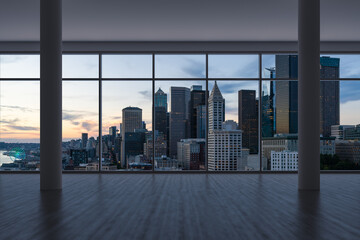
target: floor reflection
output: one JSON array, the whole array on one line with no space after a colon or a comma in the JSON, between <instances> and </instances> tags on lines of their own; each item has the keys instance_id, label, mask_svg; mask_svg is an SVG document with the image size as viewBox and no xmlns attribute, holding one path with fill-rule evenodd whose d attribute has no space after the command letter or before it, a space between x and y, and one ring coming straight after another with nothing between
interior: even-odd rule
<instances>
[{"instance_id":1,"label":"floor reflection","mask_svg":"<svg viewBox=\"0 0 360 240\"><path fill-rule=\"evenodd\" d=\"M320 191L298 191L298 196L297 227L298 232L296 233L297 239L319 239L319 226L318 222L320 215Z\"/></svg>"}]
</instances>

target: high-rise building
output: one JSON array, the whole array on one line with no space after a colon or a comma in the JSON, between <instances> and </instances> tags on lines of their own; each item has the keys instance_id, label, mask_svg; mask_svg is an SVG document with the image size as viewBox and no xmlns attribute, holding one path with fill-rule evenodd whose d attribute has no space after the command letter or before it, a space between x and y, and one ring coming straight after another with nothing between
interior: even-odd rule
<instances>
[{"instance_id":1,"label":"high-rise building","mask_svg":"<svg viewBox=\"0 0 360 240\"><path fill-rule=\"evenodd\" d=\"M154 105L155 109L157 107L164 107L166 112L167 110L167 94L163 92L161 88L160 87L156 93L155 92L154 99Z\"/></svg>"},{"instance_id":2,"label":"high-rise building","mask_svg":"<svg viewBox=\"0 0 360 240\"><path fill-rule=\"evenodd\" d=\"M274 136L275 127L274 124L275 123L274 114L274 81L263 81L261 97L262 103L261 109L262 119L261 127L262 131L262 137L270 137ZM267 68L266 70L270 71L270 78L275 78L275 67L271 68Z\"/></svg>"},{"instance_id":3,"label":"high-rise building","mask_svg":"<svg viewBox=\"0 0 360 240\"><path fill-rule=\"evenodd\" d=\"M274 113L275 117L275 133L279 134L281 133L285 134L294 133L298 133L298 85L297 81L277 81L274 83L275 87L275 109ZM297 55L276 55L275 60L276 65L275 69L276 73L276 78L292 79L296 79L298 76L298 59Z\"/></svg>"},{"instance_id":4,"label":"high-rise building","mask_svg":"<svg viewBox=\"0 0 360 240\"><path fill-rule=\"evenodd\" d=\"M196 138L205 138L206 136L206 105L198 105L196 109L197 113L196 114L197 121L196 119Z\"/></svg>"},{"instance_id":5,"label":"high-rise building","mask_svg":"<svg viewBox=\"0 0 360 240\"><path fill-rule=\"evenodd\" d=\"M141 129L143 128L142 119L142 109L141 109L137 107L127 107L122 110L122 135L123 135L127 132L134 132L135 129Z\"/></svg>"},{"instance_id":6,"label":"high-rise building","mask_svg":"<svg viewBox=\"0 0 360 240\"><path fill-rule=\"evenodd\" d=\"M209 112L208 111L209 117L209 132L216 130L221 130L222 128L222 124L225 120L225 100L222 95L219 89L216 81L215 80L215 84L210 95L208 100L208 104Z\"/></svg>"},{"instance_id":7,"label":"high-rise building","mask_svg":"<svg viewBox=\"0 0 360 240\"><path fill-rule=\"evenodd\" d=\"M227 171L238 170L238 164L242 159L242 132L234 121L226 121L224 124L225 116L225 100L222 96L221 92L216 82L213 88L208 101L209 111L209 123L208 146L208 169L211 171Z\"/></svg>"},{"instance_id":8,"label":"high-rise building","mask_svg":"<svg viewBox=\"0 0 360 240\"><path fill-rule=\"evenodd\" d=\"M85 149L87 145L88 139L88 133L82 133L82 140L81 145L82 149Z\"/></svg>"},{"instance_id":9,"label":"high-rise building","mask_svg":"<svg viewBox=\"0 0 360 240\"><path fill-rule=\"evenodd\" d=\"M111 143L111 145L114 145L115 144L115 140L117 131L116 126L113 126L109 127L109 139Z\"/></svg>"},{"instance_id":10,"label":"high-rise building","mask_svg":"<svg viewBox=\"0 0 360 240\"><path fill-rule=\"evenodd\" d=\"M208 171L228 171L245 170L246 163L243 162L247 160L242 158L242 130L238 130L237 124L234 121L231 120L224 122L220 130L210 131L208 137ZM239 166L242 166L243 168L239 170Z\"/></svg>"},{"instance_id":11,"label":"high-rise building","mask_svg":"<svg viewBox=\"0 0 360 240\"><path fill-rule=\"evenodd\" d=\"M189 124L189 109L190 93L190 89L185 87L170 87L170 110L169 141L169 151L170 157L175 158L177 157L177 144L181 139L185 139L189 137L190 133Z\"/></svg>"},{"instance_id":12,"label":"high-rise building","mask_svg":"<svg viewBox=\"0 0 360 240\"><path fill-rule=\"evenodd\" d=\"M164 134L164 135L167 140L167 118L166 120L167 116L166 108L164 107L156 107L154 108L155 114L155 122L154 120L155 126L155 130L156 130Z\"/></svg>"},{"instance_id":13,"label":"high-rise building","mask_svg":"<svg viewBox=\"0 0 360 240\"><path fill-rule=\"evenodd\" d=\"M198 118L197 113L198 115L198 111L197 107L199 106L203 106L206 104L205 101L205 91L203 90L201 85L193 85L191 88L191 93L189 110L190 118L190 137L192 138L196 138L197 136L197 130L198 124L197 122ZM201 128L201 124L200 122L200 126Z\"/></svg>"},{"instance_id":14,"label":"high-rise building","mask_svg":"<svg viewBox=\"0 0 360 240\"><path fill-rule=\"evenodd\" d=\"M275 133L298 133L298 85L297 81L275 81ZM327 137L331 136L331 126L339 124L339 81L321 81L320 86L320 132L323 136ZM298 59L297 55L276 55L276 78L295 79L298 77ZM340 58L320 57L320 79L339 79L339 68Z\"/></svg>"},{"instance_id":15,"label":"high-rise building","mask_svg":"<svg viewBox=\"0 0 360 240\"><path fill-rule=\"evenodd\" d=\"M321 81L320 84L320 133L325 137L331 136L331 125L338 125L340 120L340 94L339 81ZM340 60L339 58L321 57L320 60L320 79L339 79L339 68Z\"/></svg>"},{"instance_id":16,"label":"high-rise building","mask_svg":"<svg viewBox=\"0 0 360 240\"><path fill-rule=\"evenodd\" d=\"M143 128L142 117L142 109L135 107L127 107L122 110L122 125L121 123L122 131L121 130L122 138L122 142L121 155L122 153L121 162L121 166L124 168L128 166L128 161L130 156L134 157L135 155L140 154L143 149L143 145L144 141L145 141L140 133L135 133L135 130Z\"/></svg>"},{"instance_id":17,"label":"high-rise building","mask_svg":"<svg viewBox=\"0 0 360 240\"><path fill-rule=\"evenodd\" d=\"M239 129L243 131L242 136L242 146L249 149L251 154L258 153L258 122L256 94L256 90L240 90L238 93L238 115Z\"/></svg>"},{"instance_id":18,"label":"high-rise building","mask_svg":"<svg viewBox=\"0 0 360 240\"><path fill-rule=\"evenodd\" d=\"M183 170L197 170L204 169L205 165L205 139L199 139L193 138L191 139L183 139L179 142L177 143L178 151L178 161L181 166Z\"/></svg>"}]
</instances>

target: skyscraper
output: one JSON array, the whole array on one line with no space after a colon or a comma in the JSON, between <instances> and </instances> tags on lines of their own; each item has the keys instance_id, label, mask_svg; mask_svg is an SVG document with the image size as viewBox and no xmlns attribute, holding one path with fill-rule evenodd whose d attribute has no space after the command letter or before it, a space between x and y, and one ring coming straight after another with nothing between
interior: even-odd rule
<instances>
[{"instance_id":1,"label":"skyscraper","mask_svg":"<svg viewBox=\"0 0 360 240\"><path fill-rule=\"evenodd\" d=\"M177 157L177 143L182 139L186 139L190 135L189 122L189 109L190 93L190 89L185 87L170 87L170 122L169 129L170 127L169 136L169 153L170 157Z\"/></svg>"},{"instance_id":2,"label":"skyscraper","mask_svg":"<svg viewBox=\"0 0 360 240\"><path fill-rule=\"evenodd\" d=\"M115 140L117 131L116 126L112 126L110 127L109 128L109 139L112 145L116 144L115 143Z\"/></svg>"},{"instance_id":3,"label":"skyscraper","mask_svg":"<svg viewBox=\"0 0 360 240\"><path fill-rule=\"evenodd\" d=\"M297 81L275 81L275 133L297 133L298 117L298 85ZM320 81L320 133L325 137L329 137L331 134L331 125L339 125L339 81ZM291 78L296 79L298 76L298 59L297 55L276 55L276 78ZM320 79L339 79L339 70L340 58L320 57Z\"/></svg>"},{"instance_id":4,"label":"skyscraper","mask_svg":"<svg viewBox=\"0 0 360 240\"><path fill-rule=\"evenodd\" d=\"M82 142L80 143L82 143L81 147L83 148L81 149L85 149L87 145L88 139L88 133L82 133Z\"/></svg>"},{"instance_id":5,"label":"skyscraper","mask_svg":"<svg viewBox=\"0 0 360 240\"><path fill-rule=\"evenodd\" d=\"M242 136L242 147L251 149L249 154L258 153L258 118L257 113L256 94L256 90L239 90L238 93L238 115L239 129L243 131Z\"/></svg>"},{"instance_id":6,"label":"skyscraper","mask_svg":"<svg viewBox=\"0 0 360 240\"><path fill-rule=\"evenodd\" d=\"M212 131L217 130L221 130L222 128L222 124L225 120L225 100L222 95L219 89L216 81L215 80L215 84L210 95L208 100L209 116L209 133Z\"/></svg>"},{"instance_id":7,"label":"skyscraper","mask_svg":"<svg viewBox=\"0 0 360 240\"><path fill-rule=\"evenodd\" d=\"M331 136L331 125L339 125L340 115L339 111L340 111L339 106L340 104L339 81L321 81L320 84L320 133L325 137ZM339 58L321 57L320 60L320 75L322 79L339 79L339 68L340 60Z\"/></svg>"},{"instance_id":8,"label":"skyscraper","mask_svg":"<svg viewBox=\"0 0 360 240\"><path fill-rule=\"evenodd\" d=\"M142 121L142 109L141 109L137 107L127 107L122 110L122 133L124 136L125 132L134 132L135 129L141 129L143 128Z\"/></svg>"},{"instance_id":9,"label":"skyscraper","mask_svg":"<svg viewBox=\"0 0 360 240\"><path fill-rule=\"evenodd\" d=\"M275 81L275 109L274 113L275 117L275 133L298 133L298 85L297 81ZM276 55L275 62L276 60L276 78L292 79L296 79L298 76L298 60L297 55Z\"/></svg>"},{"instance_id":10,"label":"skyscraper","mask_svg":"<svg viewBox=\"0 0 360 240\"><path fill-rule=\"evenodd\" d=\"M199 86L194 84L191 88L191 94L189 110L190 112L190 137L193 138L197 138L197 134L198 130L197 131L198 125L198 111L197 107L200 106L205 106L205 91L203 90L201 85ZM201 127L201 123L199 123L199 127ZM199 120L202 121L201 117Z\"/></svg>"},{"instance_id":11,"label":"skyscraper","mask_svg":"<svg viewBox=\"0 0 360 240\"><path fill-rule=\"evenodd\" d=\"M161 88L160 87L156 93L155 92L154 99L154 107L164 107L166 112L167 110L167 94L163 92Z\"/></svg>"},{"instance_id":12,"label":"skyscraper","mask_svg":"<svg viewBox=\"0 0 360 240\"><path fill-rule=\"evenodd\" d=\"M122 131L121 130L122 138L122 145L121 152L122 156L121 161L121 166L124 168L128 166L128 160L130 155L143 151L143 147L144 139L140 133L134 133L136 129L143 129L142 116L142 109L135 107L127 107L122 110L122 125L121 123ZM135 142L139 140L141 142Z\"/></svg>"},{"instance_id":13,"label":"skyscraper","mask_svg":"<svg viewBox=\"0 0 360 240\"><path fill-rule=\"evenodd\" d=\"M225 171L238 170L238 162L241 161L242 151L242 131L237 129L237 124L233 121L224 122L225 118L225 101L216 82L213 88L208 101L209 111L209 123L208 146L208 169L211 171Z\"/></svg>"}]
</instances>

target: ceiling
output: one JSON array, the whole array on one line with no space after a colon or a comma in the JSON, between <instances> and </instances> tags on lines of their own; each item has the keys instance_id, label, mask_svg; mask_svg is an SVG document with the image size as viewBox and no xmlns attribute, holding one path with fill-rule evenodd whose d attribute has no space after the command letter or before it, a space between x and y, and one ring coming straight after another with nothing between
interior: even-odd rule
<instances>
[{"instance_id":1,"label":"ceiling","mask_svg":"<svg viewBox=\"0 0 360 240\"><path fill-rule=\"evenodd\" d=\"M70 41L297 41L297 0L161 0L63 0L63 41ZM1 0L0 17L0 41L38 41L40 29L39 22L39 10L40 0ZM359 28L360 16L358 12L360 8L360 0L321 0L321 41L360 41L360 32Z\"/></svg>"}]
</instances>

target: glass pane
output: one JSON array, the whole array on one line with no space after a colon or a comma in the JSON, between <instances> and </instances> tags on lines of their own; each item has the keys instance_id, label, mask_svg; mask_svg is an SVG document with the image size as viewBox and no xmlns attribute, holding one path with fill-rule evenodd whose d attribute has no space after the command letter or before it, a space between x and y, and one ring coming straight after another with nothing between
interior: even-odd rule
<instances>
[{"instance_id":1,"label":"glass pane","mask_svg":"<svg viewBox=\"0 0 360 240\"><path fill-rule=\"evenodd\" d=\"M259 78L259 59L258 55L238 55L234 54L220 55L209 55L208 58L209 77L212 78Z\"/></svg>"},{"instance_id":2,"label":"glass pane","mask_svg":"<svg viewBox=\"0 0 360 240\"><path fill-rule=\"evenodd\" d=\"M330 55L326 54L327 55L321 55L322 61L327 64L328 68L329 69L333 68L338 72L337 75L333 76L329 76L327 75L322 77L322 79L326 79L343 78L360 78L360 70L359 66L360 62L360 55L350 54L345 55L331 54Z\"/></svg>"},{"instance_id":3,"label":"glass pane","mask_svg":"<svg viewBox=\"0 0 360 240\"><path fill-rule=\"evenodd\" d=\"M206 55L155 55L155 77L158 78L205 78L206 74Z\"/></svg>"},{"instance_id":4,"label":"glass pane","mask_svg":"<svg viewBox=\"0 0 360 240\"><path fill-rule=\"evenodd\" d=\"M261 111L262 117L262 154L264 170L297 170L297 155L298 121L298 85L297 81L262 81L262 107ZM289 166L284 162L286 158L291 159L291 165Z\"/></svg>"},{"instance_id":5,"label":"glass pane","mask_svg":"<svg viewBox=\"0 0 360 240\"><path fill-rule=\"evenodd\" d=\"M138 55L132 54L134 55L102 55L102 77L105 78L152 78L152 55Z\"/></svg>"},{"instance_id":6,"label":"glass pane","mask_svg":"<svg viewBox=\"0 0 360 240\"><path fill-rule=\"evenodd\" d=\"M40 55L21 55L13 54L11 55L0 55L0 78L40 78Z\"/></svg>"},{"instance_id":7,"label":"glass pane","mask_svg":"<svg viewBox=\"0 0 360 240\"><path fill-rule=\"evenodd\" d=\"M63 66L63 70L62 77L65 78L98 78L99 76L99 56L97 55L63 55L62 60Z\"/></svg>"},{"instance_id":8,"label":"glass pane","mask_svg":"<svg viewBox=\"0 0 360 240\"><path fill-rule=\"evenodd\" d=\"M326 134L331 135L320 142L320 151L321 155L320 159L321 163L320 165L322 170L360 170L360 114L359 108L360 104L360 81L322 81L321 84L321 128Z\"/></svg>"},{"instance_id":9,"label":"glass pane","mask_svg":"<svg viewBox=\"0 0 360 240\"><path fill-rule=\"evenodd\" d=\"M206 94L206 85L205 81L157 81L155 84L155 160L155 170L163 171L192 170L205 170L206 128L206 104L205 100Z\"/></svg>"},{"instance_id":10,"label":"glass pane","mask_svg":"<svg viewBox=\"0 0 360 240\"><path fill-rule=\"evenodd\" d=\"M102 118L103 146L103 166L102 170L152 170L152 81L133 81L103 81L102 86L103 93L102 100L102 110L103 114Z\"/></svg>"},{"instance_id":11,"label":"glass pane","mask_svg":"<svg viewBox=\"0 0 360 240\"><path fill-rule=\"evenodd\" d=\"M0 84L0 170L39 170L40 164L40 81L2 81Z\"/></svg>"},{"instance_id":12,"label":"glass pane","mask_svg":"<svg viewBox=\"0 0 360 240\"><path fill-rule=\"evenodd\" d=\"M63 101L62 100L63 108L63 169L68 170L97 171L99 166L98 163L98 113L98 82L90 81L63 81L62 85Z\"/></svg>"},{"instance_id":13,"label":"glass pane","mask_svg":"<svg viewBox=\"0 0 360 240\"><path fill-rule=\"evenodd\" d=\"M258 144L258 110L259 98L258 91L259 81L209 81L209 88L210 93L209 102L209 128L208 159L209 171L232 171L237 170L241 171L260 170L260 162Z\"/></svg>"}]
</instances>

